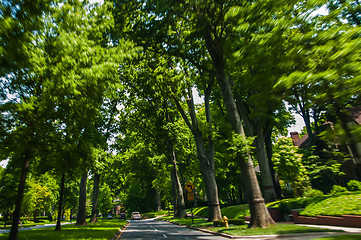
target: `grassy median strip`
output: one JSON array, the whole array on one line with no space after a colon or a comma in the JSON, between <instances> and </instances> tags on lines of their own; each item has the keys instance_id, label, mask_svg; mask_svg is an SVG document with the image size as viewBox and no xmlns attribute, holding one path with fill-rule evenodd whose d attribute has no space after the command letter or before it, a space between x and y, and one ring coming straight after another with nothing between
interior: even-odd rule
<instances>
[{"instance_id":1,"label":"grassy median strip","mask_svg":"<svg viewBox=\"0 0 361 240\"><path fill-rule=\"evenodd\" d=\"M343 235L332 236L323 238L318 238L313 240L361 240L361 234L341 234Z\"/></svg>"},{"instance_id":2,"label":"grassy median strip","mask_svg":"<svg viewBox=\"0 0 361 240\"><path fill-rule=\"evenodd\" d=\"M224 227L214 227L212 222L208 222L202 218L195 218L193 225L191 218L184 218L180 219L174 218L168 216L161 219L163 220L167 220L178 224L195 227L196 228L201 228L216 232L223 233L231 235L239 236L260 235L274 235L285 234L300 233L323 232L342 232L342 231L326 229L294 225L295 224L282 224L280 223L276 225L272 226L268 228L247 228L247 225L230 226L228 229Z\"/></svg>"},{"instance_id":3,"label":"grassy median strip","mask_svg":"<svg viewBox=\"0 0 361 240\"><path fill-rule=\"evenodd\" d=\"M72 224L62 226L62 231L54 231L55 227L51 227L38 229L27 230L19 231L19 240L31 240L35 239L58 240L70 240L74 239L81 240L108 240L112 238L127 222L118 220L109 220L105 221L101 221L94 224L89 224L85 226L76 226ZM9 233L0 234L0 240L8 239Z\"/></svg>"}]
</instances>

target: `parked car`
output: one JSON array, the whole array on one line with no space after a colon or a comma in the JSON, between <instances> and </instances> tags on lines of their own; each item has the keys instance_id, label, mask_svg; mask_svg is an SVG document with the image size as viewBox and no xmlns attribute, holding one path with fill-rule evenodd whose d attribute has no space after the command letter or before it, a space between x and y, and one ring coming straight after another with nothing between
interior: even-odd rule
<instances>
[{"instance_id":1,"label":"parked car","mask_svg":"<svg viewBox=\"0 0 361 240\"><path fill-rule=\"evenodd\" d=\"M126 220L126 214L124 213L120 213L119 219L120 219L123 220L121 219Z\"/></svg>"},{"instance_id":2,"label":"parked car","mask_svg":"<svg viewBox=\"0 0 361 240\"><path fill-rule=\"evenodd\" d=\"M141 216L139 212L133 212L131 215L131 220L140 220L141 218Z\"/></svg>"}]
</instances>

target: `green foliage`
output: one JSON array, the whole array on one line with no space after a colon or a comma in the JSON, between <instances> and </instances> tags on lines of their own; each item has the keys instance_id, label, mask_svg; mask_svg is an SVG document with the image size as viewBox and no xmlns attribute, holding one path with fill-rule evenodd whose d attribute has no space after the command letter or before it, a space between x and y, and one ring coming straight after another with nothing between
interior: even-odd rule
<instances>
[{"instance_id":1,"label":"green foliage","mask_svg":"<svg viewBox=\"0 0 361 240\"><path fill-rule=\"evenodd\" d=\"M25 213L34 216L34 219L43 211L49 214L53 211L58 195L58 186L56 182L51 173L47 173L38 178L33 177L28 179L27 186L27 190L24 195L24 201L23 205Z\"/></svg>"},{"instance_id":2,"label":"green foliage","mask_svg":"<svg viewBox=\"0 0 361 240\"><path fill-rule=\"evenodd\" d=\"M322 197L324 194L321 190L309 188L303 193L303 196L307 198L318 197Z\"/></svg>"},{"instance_id":3,"label":"green foliage","mask_svg":"<svg viewBox=\"0 0 361 240\"><path fill-rule=\"evenodd\" d=\"M251 152L254 153L255 148L252 144L254 140L255 137L246 137L242 135L234 133L233 132L232 140L230 144L231 146L226 150L231 151L231 156L232 158L236 158L241 155L245 155L247 152Z\"/></svg>"},{"instance_id":4,"label":"green foliage","mask_svg":"<svg viewBox=\"0 0 361 240\"><path fill-rule=\"evenodd\" d=\"M298 148L292 144L292 139L284 137L280 137L274 145L274 153L272 159L275 165L275 169L279 175L280 179L290 183L290 184L295 191L298 196L302 195L302 194L309 185L309 180L306 168L302 162L302 154L298 152Z\"/></svg>"},{"instance_id":5,"label":"green foliage","mask_svg":"<svg viewBox=\"0 0 361 240\"><path fill-rule=\"evenodd\" d=\"M348 191L347 188L339 185L334 185L332 188L331 192L329 193L333 194L336 194L346 192Z\"/></svg>"},{"instance_id":6,"label":"green foliage","mask_svg":"<svg viewBox=\"0 0 361 240\"><path fill-rule=\"evenodd\" d=\"M100 188L99 190L98 203L99 203L98 208L101 213L102 213L103 217L107 215L112 209L113 205L113 199L112 192L109 186L105 183L103 183Z\"/></svg>"},{"instance_id":7,"label":"green foliage","mask_svg":"<svg viewBox=\"0 0 361 240\"><path fill-rule=\"evenodd\" d=\"M347 184L347 189L350 191L361 191L361 182L356 180L350 180Z\"/></svg>"}]
</instances>

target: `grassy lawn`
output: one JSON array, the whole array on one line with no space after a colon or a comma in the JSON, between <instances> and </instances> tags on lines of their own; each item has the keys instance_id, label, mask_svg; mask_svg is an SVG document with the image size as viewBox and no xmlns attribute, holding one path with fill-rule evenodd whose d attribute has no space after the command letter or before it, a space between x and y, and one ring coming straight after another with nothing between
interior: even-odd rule
<instances>
[{"instance_id":1,"label":"grassy lawn","mask_svg":"<svg viewBox=\"0 0 361 240\"><path fill-rule=\"evenodd\" d=\"M361 234L344 234L346 235L341 235L328 237L315 239L313 240L361 240Z\"/></svg>"},{"instance_id":2,"label":"grassy lawn","mask_svg":"<svg viewBox=\"0 0 361 240\"><path fill-rule=\"evenodd\" d=\"M194 227L199 228L205 228L212 231L234 235L240 236L259 235L272 235L285 234L298 233L321 232L340 232L327 229L308 227L304 226L300 226L292 224L278 224L265 229L259 228L250 229L245 225L231 226L227 229L224 227L213 227L213 222L208 222L204 219L200 218L194 218L194 224L191 223L191 218L187 218L179 219L173 218L169 216L160 219L164 220L168 220L172 222L180 224Z\"/></svg>"},{"instance_id":3,"label":"grassy lawn","mask_svg":"<svg viewBox=\"0 0 361 240\"><path fill-rule=\"evenodd\" d=\"M156 216L168 215L168 211L166 210L162 210L160 211L154 212L150 212L144 213L142 214L142 218L145 218L143 219L158 217Z\"/></svg>"},{"instance_id":4,"label":"grassy lawn","mask_svg":"<svg viewBox=\"0 0 361 240\"><path fill-rule=\"evenodd\" d=\"M232 219L243 219L243 217L250 214L248 207L248 204L244 204L240 205L237 205L225 207L221 208L222 217L223 216L227 216L227 218ZM193 214L199 216L207 218L208 216L208 207L199 207L193 209ZM189 209L186 211L190 214L191 213L190 209Z\"/></svg>"},{"instance_id":5,"label":"grassy lawn","mask_svg":"<svg viewBox=\"0 0 361 240\"><path fill-rule=\"evenodd\" d=\"M337 196L332 196L319 202L311 204L306 206L305 210L300 213L302 215L312 216L321 215L329 215L333 216L346 215L361 215L361 193L357 193L355 194L345 194Z\"/></svg>"},{"instance_id":6,"label":"grassy lawn","mask_svg":"<svg viewBox=\"0 0 361 240\"><path fill-rule=\"evenodd\" d=\"M89 239L96 240L108 240L112 238L126 223L126 221L114 220L108 220L102 221L94 224L89 224L86 226L75 226L72 224L62 226L62 230L60 232L54 231L55 227L53 227L38 229L19 231L19 240L32 240L36 239L57 240L70 240L74 239L81 240ZM0 240L7 240L9 233L4 234L0 234Z\"/></svg>"},{"instance_id":7,"label":"grassy lawn","mask_svg":"<svg viewBox=\"0 0 361 240\"><path fill-rule=\"evenodd\" d=\"M223 227L219 227L211 229L208 230L210 230L231 235L243 236L256 235L271 235L288 234L299 233L322 232L335 232L335 231L327 229L308 227L304 226L300 226L292 224L280 224L279 222L279 224L271 226L267 228L250 228L252 229L247 228L247 225L235 226L231 226L227 229Z\"/></svg>"}]
</instances>

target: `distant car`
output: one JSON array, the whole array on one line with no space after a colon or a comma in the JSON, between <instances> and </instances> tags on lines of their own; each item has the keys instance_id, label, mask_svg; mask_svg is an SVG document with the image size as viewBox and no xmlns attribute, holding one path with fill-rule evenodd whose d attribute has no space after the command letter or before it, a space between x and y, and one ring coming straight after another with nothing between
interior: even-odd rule
<instances>
[{"instance_id":1,"label":"distant car","mask_svg":"<svg viewBox=\"0 0 361 240\"><path fill-rule=\"evenodd\" d=\"M140 220L141 218L141 216L139 212L133 212L131 215L131 220Z\"/></svg>"},{"instance_id":2,"label":"distant car","mask_svg":"<svg viewBox=\"0 0 361 240\"><path fill-rule=\"evenodd\" d=\"M119 219L120 219L123 220L121 219L126 220L126 214L124 213L120 213Z\"/></svg>"}]
</instances>

